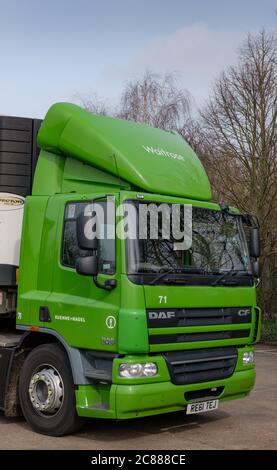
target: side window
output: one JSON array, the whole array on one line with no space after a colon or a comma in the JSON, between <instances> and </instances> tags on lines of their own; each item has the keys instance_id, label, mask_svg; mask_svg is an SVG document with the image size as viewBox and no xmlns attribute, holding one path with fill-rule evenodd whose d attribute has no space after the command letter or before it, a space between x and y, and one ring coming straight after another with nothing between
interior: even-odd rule
<instances>
[{"instance_id":1,"label":"side window","mask_svg":"<svg viewBox=\"0 0 277 470\"><path fill-rule=\"evenodd\" d=\"M76 221L79 214L84 211L88 205L88 202L71 202L66 205L64 223L62 246L61 264L68 267L75 268L77 258L80 257L90 256L92 252L78 249L77 238ZM107 212L107 200L99 200L94 202L99 204L103 211L103 219L100 224L99 231L100 234L98 248L99 270L100 273L111 274L115 274L116 264L115 241L115 229L114 222L108 221ZM115 211L114 206L112 211Z\"/></svg>"},{"instance_id":2,"label":"side window","mask_svg":"<svg viewBox=\"0 0 277 470\"><path fill-rule=\"evenodd\" d=\"M77 258L83 256L87 256L91 255L91 252L79 249L77 242L77 238L76 221L79 214L85 210L85 208L88 204L87 202L83 203L80 203L71 202L66 205L64 221L63 237L62 244L62 249L61 264L68 267L75 268Z\"/></svg>"}]
</instances>

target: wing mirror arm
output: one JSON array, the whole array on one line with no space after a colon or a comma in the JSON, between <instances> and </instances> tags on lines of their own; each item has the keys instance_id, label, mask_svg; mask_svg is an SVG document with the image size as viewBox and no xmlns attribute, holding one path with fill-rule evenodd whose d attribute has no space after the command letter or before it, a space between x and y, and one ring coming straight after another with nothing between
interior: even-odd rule
<instances>
[{"instance_id":1,"label":"wing mirror arm","mask_svg":"<svg viewBox=\"0 0 277 470\"><path fill-rule=\"evenodd\" d=\"M92 255L77 258L76 263L76 271L81 275L92 276L95 285L99 288L109 291L113 290L117 285L117 281L114 279L107 279L104 283L100 283L97 278L99 271L98 248L98 239L96 235L92 238L86 236L87 232L93 232L90 226L92 222L92 215L87 216L82 212L77 218L77 241L79 249L86 250L92 252Z\"/></svg>"}]
</instances>

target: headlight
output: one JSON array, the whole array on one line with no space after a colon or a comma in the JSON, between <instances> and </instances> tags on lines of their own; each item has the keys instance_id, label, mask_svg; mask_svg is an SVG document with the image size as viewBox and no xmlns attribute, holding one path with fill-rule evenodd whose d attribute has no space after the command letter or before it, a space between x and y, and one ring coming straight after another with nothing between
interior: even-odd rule
<instances>
[{"instance_id":1,"label":"headlight","mask_svg":"<svg viewBox=\"0 0 277 470\"><path fill-rule=\"evenodd\" d=\"M254 363L254 354L251 350L250 352L245 352L243 353L243 357L242 359L243 365L249 365Z\"/></svg>"},{"instance_id":2,"label":"headlight","mask_svg":"<svg viewBox=\"0 0 277 470\"><path fill-rule=\"evenodd\" d=\"M119 370L119 376L122 377L128 378L147 377L152 377L158 374L158 368L156 364L154 363L133 364L129 363L124 363L120 365Z\"/></svg>"}]
</instances>

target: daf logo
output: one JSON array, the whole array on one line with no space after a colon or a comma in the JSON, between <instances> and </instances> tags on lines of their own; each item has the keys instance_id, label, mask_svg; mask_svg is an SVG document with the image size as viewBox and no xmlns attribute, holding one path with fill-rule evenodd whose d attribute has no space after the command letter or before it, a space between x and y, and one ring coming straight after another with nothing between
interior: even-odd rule
<instances>
[{"instance_id":1,"label":"daf logo","mask_svg":"<svg viewBox=\"0 0 277 470\"><path fill-rule=\"evenodd\" d=\"M242 309L238 311L238 315L242 317L245 316L250 315L250 309Z\"/></svg>"},{"instance_id":2,"label":"daf logo","mask_svg":"<svg viewBox=\"0 0 277 470\"><path fill-rule=\"evenodd\" d=\"M162 311L158 311L160 312L152 311L154 312L149 312L148 315L150 320L159 319L168 319L175 318L175 312L173 311L166 311L168 312Z\"/></svg>"}]
</instances>

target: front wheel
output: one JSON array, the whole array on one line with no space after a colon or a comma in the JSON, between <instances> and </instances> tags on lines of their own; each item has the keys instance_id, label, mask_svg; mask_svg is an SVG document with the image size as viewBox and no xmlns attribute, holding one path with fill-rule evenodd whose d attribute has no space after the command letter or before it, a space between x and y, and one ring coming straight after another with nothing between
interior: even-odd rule
<instances>
[{"instance_id":1,"label":"front wheel","mask_svg":"<svg viewBox=\"0 0 277 470\"><path fill-rule=\"evenodd\" d=\"M77 415L76 408L74 385L70 365L67 356L62 348L58 345L53 343L39 346L34 349L27 357L24 363L20 374L19 383L19 394L20 402L23 414L26 420L35 431L44 434L52 436L60 436L72 433L81 427L83 420Z\"/></svg>"}]
</instances>

